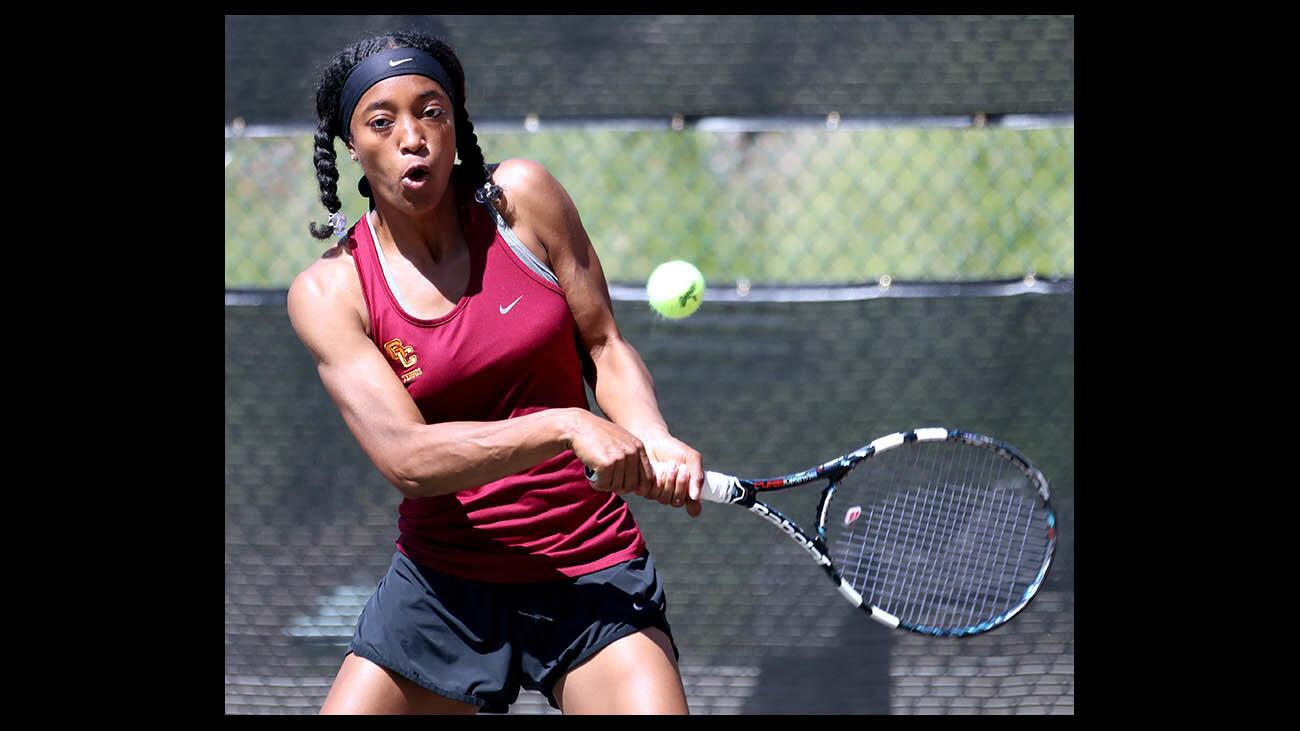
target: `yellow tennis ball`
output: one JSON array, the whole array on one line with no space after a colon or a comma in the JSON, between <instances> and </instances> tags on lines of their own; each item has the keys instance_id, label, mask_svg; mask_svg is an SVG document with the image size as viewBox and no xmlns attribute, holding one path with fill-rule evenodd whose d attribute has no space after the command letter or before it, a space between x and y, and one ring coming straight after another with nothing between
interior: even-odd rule
<instances>
[{"instance_id":1,"label":"yellow tennis ball","mask_svg":"<svg viewBox=\"0 0 1300 731\"><path fill-rule=\"evenodd\" d=\"M660 264L652 273L647 283L646 291L650 305L660 314L667 318L674 319L684 318L695 312L700 305L706 288L704 278L698 269L687 261L675 260Z\"/></svg>"}]
</instances>

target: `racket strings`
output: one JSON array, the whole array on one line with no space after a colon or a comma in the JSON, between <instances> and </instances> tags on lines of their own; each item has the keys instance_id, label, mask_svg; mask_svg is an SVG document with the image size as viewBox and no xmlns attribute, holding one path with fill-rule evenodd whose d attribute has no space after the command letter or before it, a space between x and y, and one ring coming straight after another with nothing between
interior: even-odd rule
<instances>
[{"instance_id":1,"label":"racket strings","mask_svg":"<svg viewBox=\"0 0 1300 731\"><path fill-rule=\"evenodd\" d=\"M993 561L982 562L977 570L971 570L969 578L969 584L962 597L969 611L963 623L969 625L974 623L978 600L981 610L987 603L989 591L981 592L980 587L991 587L995 592L1001 583L994 585L989 582L989 572ZM997 516L980 522L982 528L987 528L998 534L1002 525L1000 519L1005 517L1005 513L996 512L996 497L990 492L986 491L981 494L980 516ZM992 454L982 453L978 473L981 485L991 479L996 468ZM979 535L977 539L991 540L992 550L987 554L991 559L1003 545L998 536L987 536ZM979 545L973 539L969 543L972 560L979 549ZM959 604L954 603L953 612L957 613ZM1000 594L994 601L1000 600Z\"/></svg>"},{"instance_id":2,"label":"racket strings","mask_svg":"<svg viewBox=\"0 0 1300 731\"><path fill-rule=\"evenodd\" d=\"M959 578L968 574L945 562L941 570L935 573L936 581L940 589L940 599L932 602L928 605L928 611L920 611L922 621L933 626L943 623L955 606L952 600L955 596ZM972 505L971 482L963 482L959 492L950 496L940 496L940 502L946 509L946 519L942 524L944 528L944 546L951 546L958 529L960 516L970 512L954 509L950 505L944 504L944 497L952 497L954 502L966 506ZM970 470L969 462L977 456L968 451L962 452L963 468Z\"/></svg>"},{"instance_id":3,"label":"racket strings","mask_svg":"<svg viewBox=\"0 0 1300 731\"><path fill-rule=\"evenodd\" d=\"M934 577L933 565L931 561L932 551L932 544L926 545L925 557L912 564L912 572L906 585L910 585L913 590L901 599L909 607L920 607L925 605L924 598L930 594L926 591L932 587L929 580ZM932 481L925 487L924 514L920 516L919 525L914 513L908 520L909 535L915 536L922 530L920 526L930 525L933 518L933 507L935 502L931 491L934 486ZM938 471L938 452L934 450L914 450L912 469L926 475L935 475ZM928 468L921 468L922 460L929 456ZM913 496L919 503L920 491ZM915 616L908 619L914 621Z\"/></svg>"},{"instance_id":4,"label":"racket strings","mask_svg":"<svg viewBox=\"0 0 1300 731\"><path fill-rule=\"evenodd\" d=\"M891 544L914 556L918 555L917 547L924 547L927 554L909 562L899 561L880 561L879 547L873 560L881 564L875 577L862 577L861 570L851 583L868 584L873 603L912 622L939 624L938 620L932 617L926 623L916 614L927 607L934 614L946 608L951 614L959 611L958 603L964 602L972 614L981 608L974 603L982 599L985 608L992 602L1002 603L999 598L979 591L979 586L987 585L996 555L981 561L970 555L949 553L942 561L933 561L934 541L902 528L905 524L895 516L893 522L874 520L886 545ZM920 503L916 494L910 494L902 505L906 508ZM954 580L964 576L968 583L960 584ZM882 511L882 517L891 518L890 510ZM860 550L859 565L867 552ZM978 536L988 541L990 535ZM1004 567L998 573L1007 574ZM943 624L955 624L955 620Z\"/></svg>"},{"instance_id":5,"label":"racket strings","mask_svg":"<svg viewBox=\"0 0 1300 731\"><path fill-rule=\"evenodd\" d=\"M950 519L946 534L951 537L955 511L931 490L909 492L911 493L895 493L892 500L882 506L878 513L873 506L865 522L868 534L873 536L872 550L868 551L855 542L856 533L851 531L840 564L845 565L849 552L856 548L857 555L852 574L861 576L862 561L869 555L880 555L880 544L901 544L909 550L923 548L927 557L934 554L934 541L924 541L918 522L918 505L921 509L920 524L933 526L935 512L946 509ZM911 562L910 581L905 581L901 574L903 563L893 562L881 567L885 580L873 583L872 588L879 591L890 585L908 585L915 592L932 589L932 585L943 580L943 575L933 571L925 572L929 560ZM919 573L923 581L916 580Z\"/></svg>"},{"instance_id":6,"label":"racket strings","mask_svg":"<svg viewBox=\"0 0 1300 731\"><path fill-rule=\"evenodd\" d=\"M965 505L970 499L970 482L963 482L959 493L952 495L936 491L935 502L945 519L933 521L941 533L940 549L931 561L927 561L927 574L933 579L927 586L929 592L914 603L914 610L909 620L916 624L925 623L933 625L942 622L945 607L951 610L949 599L955 595L955 579L962 575L961 568L957 568L945 553L943 548L953 545L958 528L958 517L969 510L954 509L954 505ZM926 450L935 455L936 465L941 450ZM975 456L965 452L959 456L965 460ZM929 486L934 490L940 478L936 477ZM941 471L936 469L928 473L937 476ZM968 470L970 465L963 465Z\"/></svg>"},{"instance_id":7,"label":"racket strings","mask_svg":"<svg viewBox=\"0 0 1300 731\"><path fill-rule=\"evenodd\" d=\"M882 455L840 486L834 500L861 509L859 518L827 526L835 535L837 564L844 578L871 603L911 624L938 627L974 626L1017 606L1037 575L1048 548L1046 512L1040 509L1031 486L1017 469L986 450L934 442Z\"/></svg>"}]
</instances>

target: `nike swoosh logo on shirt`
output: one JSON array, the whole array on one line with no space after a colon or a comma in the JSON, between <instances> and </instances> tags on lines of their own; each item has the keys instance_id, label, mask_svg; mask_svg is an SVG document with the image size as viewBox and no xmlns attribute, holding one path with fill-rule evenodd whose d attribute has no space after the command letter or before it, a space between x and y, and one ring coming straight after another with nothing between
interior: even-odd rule
<instances>
[{"instance_id":1,"label":"nike swoosh logo on shirt","mask_svg":"<svg viewBox=\"0 0 1300 731\"><path fill-rule=\"evenodd\" d=\"M505 315L522 299L522 295L518 298L508 306L504 307L499 306L499 310L500 314Z\"/></svg>"},{"instance_id":2,"label":"nike swoosh logo on shirt","mask_svg":"<svg viewBox=\"0 0 1300 731\"><path fill-rule=\"evenodd\" d=\"M390 67L395 67L400 65L406 62L413 60L413 56L412 58L408 58L400 60L394 61L389 61Z\"/></svg>"}]
</instances>

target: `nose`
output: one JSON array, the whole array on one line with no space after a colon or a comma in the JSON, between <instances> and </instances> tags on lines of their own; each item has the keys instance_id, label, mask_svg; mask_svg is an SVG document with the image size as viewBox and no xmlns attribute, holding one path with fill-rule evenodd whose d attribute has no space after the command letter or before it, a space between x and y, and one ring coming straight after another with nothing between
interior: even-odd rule
<instances>
[{"instance_id":1,"label":"nose","mask_svg":"<svg viewBox=\"0 0 1300 731\"><path fill-rule=\"evenodd\" d=\"M425 143L423 127L417 121L408 117L403 117L398 123L398 131L399 148L402 153L418 151Z\"/></svg>"}]
</instances>

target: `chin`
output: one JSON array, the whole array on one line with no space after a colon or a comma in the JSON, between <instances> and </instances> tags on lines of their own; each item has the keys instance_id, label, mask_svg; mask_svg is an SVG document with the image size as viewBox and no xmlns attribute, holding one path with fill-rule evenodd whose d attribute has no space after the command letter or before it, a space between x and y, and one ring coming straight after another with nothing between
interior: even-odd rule
<instances>
[{"instance_id":1,"label":"chin","mask_svg":"<svg viewBox=\"0 0 1300 731\"><path fill-rule=\"evenodd\" d=\"M450 190L452 186L450 182L437 189L426 188L414 191L398 188L396 200L402 210L412 214L423 214L430 213L437 209L443 198Z\"/></svg>"}]
</instances>

